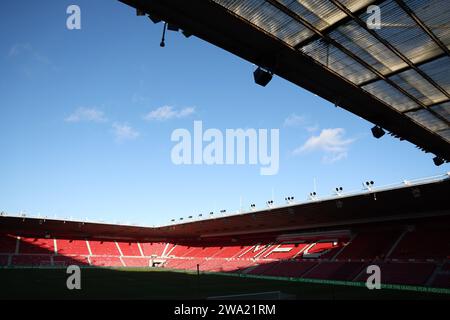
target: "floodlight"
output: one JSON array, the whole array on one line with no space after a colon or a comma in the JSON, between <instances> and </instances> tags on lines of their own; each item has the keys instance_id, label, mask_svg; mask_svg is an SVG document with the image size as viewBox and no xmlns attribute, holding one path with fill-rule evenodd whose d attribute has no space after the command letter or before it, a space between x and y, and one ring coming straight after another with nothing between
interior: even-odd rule
<instances>
[{"instance_id":1,"label":"floodlight","mask_svg":"<svg viewBox=\"0 0 450 320\"><path fill-rule=\"evenodd\" d=\"M385 135L385 131L379 126L375 126L371 129L373 136L377 139L378 139Z\"/></svg>"},{"instance_id":2,"label":"floodlight","mask_svg":"<svg viewBox=\"0 0 450 320\"><path fill-rule=\"evenodd\" d=\"M254 72L253 74L255 83L264 87L271 81L272 77L272 73L262 69L261 67L258 67Z\"/></svg>"}]
</instances>

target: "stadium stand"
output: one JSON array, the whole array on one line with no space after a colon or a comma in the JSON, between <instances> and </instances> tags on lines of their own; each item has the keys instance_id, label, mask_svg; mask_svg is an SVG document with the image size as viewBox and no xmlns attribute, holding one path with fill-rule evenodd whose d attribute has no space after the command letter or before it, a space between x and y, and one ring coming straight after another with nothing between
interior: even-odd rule
<instances>
[{"instance_id":1,"label":"stadium stand","mask_svg":"<svg viewBox=\"0 0 450 320\"><path fill-rule=\"evenodd\" d=\"M51 258L53 258L49 255L13 255L12 258L12 265L19 266L39 267L42 266L50 266L52 265Z\"/></svg>"},{"instance_id":2,"label":"stadium stand","mask_svg":"<svg viewBox=\"0 0 450 320\"><path fill-rule=\"evenodd\" d=\"M300 277L304 275L308 271L312 268L317 265L317 262L309 261L281 261L277 263L272 267L264 271L264 275L272 276L287 277Z\"/></svg>"},{"instance_id":3,"label":"stadium stand","mask_svg":"<svg viewBox=\"0 0 450 320\"><path fill-rule=\"evenodd\" d=\"M115 256L119 256L120 254L117 246L115 242L113 241L90 241L88 242L92 255L102 255Z\"/></svg>"},{"instance_id":4,"label":"stadium stand","mask_svg":"<svg viewBox=\"0 0 450 320\"><path fill-rule=\"evenodd\" d=\"M51 221L52 226L40 224L39 220L2 217L0 240L0 267L64 267L72 264L88 267L130 267L175 269L208 272L237 273L264 276L364 282L367 278L366 266L378 264L382 273L382 283L450 288L450 219L447 215L404 219L425 200L409 208L413 194L407 185L402 203L389 201L386 211L393 205L398 205L386 221L346 224L350 217L344 216L345 223L322 228L295 229L288 231L241 233L237 236L215 236L209 239L182 233L191 231L183 225L167 227L180 233L178 238L158 237L167 241L147 241L144 236L133 240L128 231L121 233L122 226L114 225L85 224L85 230L76 237L66 236L72 232L79 232L80 224L71 224L64 221ZM434 197L448 197L444 189L430 189L426 196L431 198L421 215L428 214L430 205L438 212L445 212L445 202ZM319 212L324 215L336 208L334 200L330 200L331 206L324 210L320 207L301 223L301 227L310 221L314 224ZM349 215L368 214L369 206L362 212L360 203L356 203L357 211L349 210ZM265 219L272 219L273 224L282 219L271 210ZM254 219L253 214L232 216L225 219ZM402 214L401 218L394 222L390 220L394 211ZM46 228L36 237L30 235L42 226ZM193 222L193 227L200 228L209 222ZM383 214L377 209L372 212L377 219ZM383 201L383 194L378 192L377 205ZM303 217L308 213L304 206L299 216ZM114 227L116 234L128 237L114 238ZM103 232L107 232L107 237L97 238ZM50 237L48 229L53 229L54 237ZM366 195L361 195L361 201L367 202ZM146 232L153 232L152 228L142 230ZM326 201L317 206L328 205ZM236 223L236 228L243 225ZM98 233L96 228L103 228ZM350 207L348 198L346 206ZM397 192L395 199L400 197Z\"/></svg>"},{"instance_id":5,"label":"stadium stand","mask_svg":"<svg viewBox=\"0 0 450 320\"><path fill-rule=\"evenodd\" d=\"M103 256L103 257L98 256L90 257L91 265L101 267L107 266L110 267L119 267L123 266L123 264L120 259L120 257L107 257Z\"/></svg>"},{"instance_id":6,"label":"stadium stand","mask_svg":"<svg viewBox=\"0 0 450 320\"><path fill-rule=\"evenodd\" d=\"M446 242L429 246L438 237L443 237L443 234L430 234L430 232L393 230L363 230L350 240L337 239L332 241L307 241L303 243L267 242L261 241L253 245L203 246L162 243L149 243L64 239L17 238L13 236L2 236L4 241L1 247L0 266L32 267L65 266L72 264L83 266L108 267L151 267L154 259L159 259L159 265L169 269L196 270L198 265L201 271L216 272L236 272L257 275L284 277L297 277L317 279L329 279L347 281L366 281L367 274L362 272L369 263L378 265L382 269L383 282L395 284L420 285L428 284L438 287L449 287L450 263L441 260L446 257ZM394 244L398 244L393 251L392 258L387 256L388 251L393 249ZM15 253L16 241L20 241L19 254ZM416 246L419 241L424 241L424 245ZM441 261L439 268L433 261ZM405 250L412 245L415 250ZM424 262L423 258L435 257ZM416 260L409 258L413 256L418 258ZM399 258L408 257L407 261ZM432 276L436 270L440 272Z\"/></svg>"},{"instance_id":7,"label":"stadium stand","mask_svg":"<svg viewBox=\"0 0 450 320\"><path fill-rule=\"evenodd\" d=\"M155 255L158 256L162 256L163 253L166 247L166 243L141 243L140 245L142 249L144 256L151 256Z\"/></svg>"},{"instance_id":8,"label":"stadium stand","mask_svg":"<svg viewBox=\"0 0 450 320\"><path fill-rule=\"evenodd\" d=\"M222 249L214 256L217 258L232 258L236 256L237 256L244 251L249 249L248 247L244 246L225 246L220 248Z\"/></svg>"},{"instance_id":9,"label":"stadium stand","mask_svg":"<svg viewBox=\"0 0 450 320\"><path fill-rule=\"evenodd\" d=\"M436 265L429 263L398 263L387 262L383 263L374 263L380 267L382 276L382 282L392 284L417 285L425 285L430 278L436 268ZM358 278L358 280L366 282L368 276L366 273L362 273Z\"/></svg>"},{"instance_id":10,"label":"stadium stand","mask_svg":"<svg viewBox=\"0 0 450 320\"><path fill-rule=\"evenodd\" d=\"M407 232L396 248L391 256L392 258L401 259L432 259L441 260L450 258L450 227L440 228L420 228L420 227L415 230Z\"/></svg>"},{"instance_id":11,"label":"stadium stand","mask_svg":"<svg viewBox=\"0 0 450 320\"><path fill-rule=\"evenodd\" d=\"M74 240L56 239L57 253L60 255L86 255L86 256L90 254L87 245L86 240Z\"/></svg>"},{"instance_id":12,"label":"stadium stand","mask_svg":"<svg viewBox=\"0 0 450 320\"><path fill-rule=\"evenodd\" d=\"M10 235L0 235L0 253L7 253L5 254L11 253L15 253L16 250L17 240L16 238Z\"/></svg>"},{"instance_id":13,"label":"stadium stand","mask_svg":"<svg viewBox=\"0 0 450 320\"><path fill-rule=\"evenodd\" d=\"M87 256L54 256L53 259L54 266L59 266L63 267L71 265L88 266L90 265L89 260Z\"/></svg>"},{"instance_id":14,"label":"stadium stand","mask_svg":"<svg viewBox=\"0 0 450 320\"><path fill-rule=\"evenodd\" d=\"M138 243L128 242L117 242L118 245L122 254L122 256L142 256L141 251L139 248L139 244Z\"/></svg>"},{"instance_id":15,"label":"stadium stand","mask_svg":"<svg viewBox=\"0 0 450 320\"><path fill-rule=\"evenodd\" d=\"M438 274L435 278L433 282L431 284L432 287L443 288L450 288L450 274Z\"/></svg>"},{"instance_id":16,"label":"stadium stand","mask_svg":"<svg viewBox=\"0 0 450 320\"><path fill-rule=\"evenodd\" d=\"M7 255L0 255L0 266L8 266L9 264L9 256Z\"/></svg>"},{"instance_id":17,"label":"stadium stand","mask_svg":"<svg viewBox=\"0 0 450 320\"><path fill-rule=\"evenodd\" d=\"M336 259L339 260L359 260L382 259L386 256L389 250L394 244L396 240L400 235L400 232L395 230L393 231L390 230L386 231L371 231L358 233L354 239L349 243L345 247Z\"/></svg>"},{"instance_id":18,"label":"stadium stand","mask_svg":"<svg viewBox=\"0 0 450 320\"><path fill-rule=\"evenodd\" d=\"M271 250L267 253L263 254L264 258L277 259L288 259L293 258L300 254L304 250L308 247L309 244L304 243L290 244L284 244L284 243L276 246Z\"/></svg>"},{"instance_id":19,"label":"stadium stand","mask_svg":"<svg viewBox=\"0 0 450 320\"><path fill-rule=\"evenodd\" d=\"M19 243L19 253L24 254L54 254L55 249L54 248L54 239L49 239L29 238L21 237Z\"/></svg>"},{"instance_id":20,"label":"stadium stand","mask_svg":"<svg viewBox=\"0 0 450 320\"><path fill-rule=\"evenodd\" d=\"M125 266L128 267L149 267L150 265L150 260L149 258L141 257L123 257L122 260L123 261Z\"/></svg>"},{"instance_id":21,"label":"stadium stand","mask_svg":"<svg viewBox=\"0 0 450 320\"><path fill-rule=\"evenodd\" d=\"M345 281L352 281L355 277L361 273L366 264L361 262L330 262L326 261L321 263L311 270L307 275L308 278L321 279L329 279Z\"/></svg>"}]
</instances>

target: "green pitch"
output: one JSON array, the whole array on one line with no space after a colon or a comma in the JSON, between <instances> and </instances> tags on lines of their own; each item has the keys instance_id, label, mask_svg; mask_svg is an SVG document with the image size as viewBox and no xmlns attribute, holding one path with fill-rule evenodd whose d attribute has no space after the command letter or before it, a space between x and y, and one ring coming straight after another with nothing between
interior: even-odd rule
<instances>
[{"instance_id":1,"label":"green pitch","mask_svg":"<svg viewBox=\"0 0 450 320\"><path fill-rule=\"evenodd\" d=\"M203 299L213 296L233 295L277 291L290 295L298 299L450 299L450 295L433 293L386 289L376 290L369 290L364 287L285 281L211 274L202 274L198 276L194 273L150 269L113 269L87 268L81 270L81 290L67 290L66 283L68 276L65 269L0 269L0 299L166 299Z\"/></svg>"}]
</instances>

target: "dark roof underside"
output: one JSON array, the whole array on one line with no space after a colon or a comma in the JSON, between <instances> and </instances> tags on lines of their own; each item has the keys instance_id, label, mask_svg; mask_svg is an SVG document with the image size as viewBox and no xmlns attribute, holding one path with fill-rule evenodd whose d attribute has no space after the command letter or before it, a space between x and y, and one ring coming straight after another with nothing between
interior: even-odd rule
<instances>
[{"instance_id":1,"label":"dark roof underside","mask_svg":"<svg viewBox=\"0 0 450 320\"><path fill-rule=\"evenodd\" d=\"M173 241L203 239L237 238L261 235L311 231L320 229L339 230L367 224L415 221L422 219L435 219L441 217L448 218L450 214L450 203L447 199L450 188L450 178L441 181L417 185L411 185L389 190L369 192L356 195L277 208L269 209L251 213L241 214L160 227L144 227L85 222L78 222L37 218L0 216L0 233L8 233L25 236L43 237L49 235L54 237L73 238L129 240L150 241Z\"/></svg>"},{"instance_id":2,"label":"dark roof underside","mask_svg":"<svg viewBox=\"0 0 450 320\"><path fill-rule=\"evenodd\" d=\"M433 153L450 162L450 3L446 0L249 0L119 0L129 5L179 27L192 34L256 64L271 70L276 74L383 128L396 137L410 141L425 151ZM368 29L366 22L371 14L367 12L367 6L377 4L381 10L381 29Z\"/></svg>"}]
</instances>

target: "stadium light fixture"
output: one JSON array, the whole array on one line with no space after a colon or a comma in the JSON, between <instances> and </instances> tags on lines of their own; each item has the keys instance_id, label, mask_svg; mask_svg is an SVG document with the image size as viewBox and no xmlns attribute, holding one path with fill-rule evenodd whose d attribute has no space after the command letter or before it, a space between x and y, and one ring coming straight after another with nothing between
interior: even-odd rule
<instances>
[{"instance_id":1,"label":"stadium light fixture","mask_svg":"<svg viewBox=\"0 0 450 320\"><path fill-rule=\"evenodd\" d=\"M378 139L385 135L385 131L379 126L375 126L371 129L373 136L377 139Z\"/></svg>"},{"instance_id":2,"label":"stadium light fixture","mask_svg":"<svg viewBox=\"0 0 450 320\"><path fill-rule=\"evenodd\" d=\"M311 192L309 195L309 199L312 200L316 200L317 193L315 192Z\"/></svg>"},{"instance_id":3,"label":"stadium light fixture","mask_svg":"<svg viewBox=\"0 0 450 320\"><path fill-rule=\"evenodd\" d=\"M441 158L437 156L433 158L433 161L436 166L441 166L444 162L445 161Z\"/></svg>"},{"instance_id":4,"label":"stadium light fixture","mask_svg":"<svg viewBox=\"0 0 450 320\"><path fill-rule=\"evenodd\" d=\"M266 203L269 208L273 208L274 206L274 201L272 200L267 201Z\"/></svg>"},{"instance_id":5,"label":"stadium light fixture","mask_svg":"<svg viewBox=\"0 0 450 320\"><path fill-rule=\"evenodd\" d=\"M367 181L363 183L364 188L370 191L372 191L372 188L374 184L374 181L370 180L371 181Z\"/></svg>"},{"instance_id":6,"label":"stadium light fixture","mask_svg":"<svg viewBox=\"0 0 450 320\"><path fill-rule=\"evenodd\" d=\"M258 67L254 72L253 74L255 83L261 86L265 87L271 80L273 76L273 75L271 72L264 70L260 67Z\"/></svg>"},{"instance_id":7,"label":"stadium light fixture","mask_svg":"<svg viewBox=\"0 0 450 320\"><path fill-rule=\"evenodd\" d=\"M288 204L292 204L294 200L294 197L286 197L285 200Z\"/></svg>"},{"instance_id":8,"label":"stadium light fixture","mask_svg":"<svg viewBox=\"0 0 450 320\"><path fill-rule=\"evenodd\" d=\"M250 206L250 210L253 211L257 210L256 209L256 205L255 204L251 204Z\"/></svg>"},{"instance_id":9,"label":"stadium light fixture","mask_svg":"<svg viewBox=\"0 0 450 320\"><path fill-rule=\"evenodd\" d=\"M336 187L335 189L335 193L339 196L341 196L343 191L343 188L341 187Z\"/></svg>"}]
</instances>

